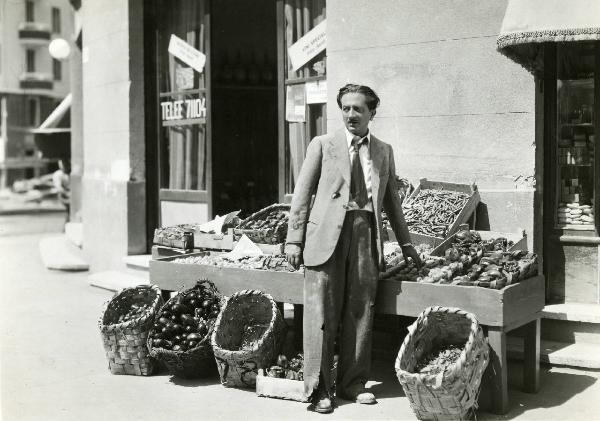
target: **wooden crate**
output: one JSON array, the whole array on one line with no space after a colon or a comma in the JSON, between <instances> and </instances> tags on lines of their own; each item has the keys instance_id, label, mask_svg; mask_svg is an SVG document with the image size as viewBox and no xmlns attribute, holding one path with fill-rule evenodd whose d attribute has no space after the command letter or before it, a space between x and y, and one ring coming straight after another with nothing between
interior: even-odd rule
<instances>
[{"instance_id":1,"label":"wooden crate","mask_svg":"<svg viewBox=\"0 0 600 421\"><path fill-rule=\"evenodd\" d=\"M309 399L304 395L304 383L303 381L269 377L265 373L264 369L259 369L258 375L256 378L256 394L259 396L284 399L292 400L302 402L308 402Z\"/></svg>"},{"instance_id":2,"label":"wooden crate","mask_svg":"<svg viewBox=\"0 0 600 421\"><path fill-rule=\"evenodd\" d=\"M194 231L194 248L204 249L227 250L232 250L234 246L234 238L233 229L229 229L227 234L219 233L220 234L210 233L206 233L198 231Z\"/></svg>"},{"instance_id":3,"label":"wooden crate","mask_svg":"<svg viewBox=\"0 0 600 421\"><path fill-rule=\"evenodd\" d=\"M510 251L519 250L527 251L527 236L523 233L507 233L492 231L475 231L481 235L482 240L489 240L503 237L515 244L509 249ZM437 246L434 249L431 254L435 256L443 256L445 251L452 245L456 232L448 237Z\"/></svg>"},{"instance_id":4,"label":"wooden crate","mask_svg":"<svg viewBox=\"0 0 600 421\"><path fill-rule=\"evenodd\" d=\"M480 196L476 186L474 185L451 183L435 181L430 181L425 178L420 180L419 186L416 187L407 200L411 200L418 195L421 190L428 189L434 189L460 192L470 194L469 199L455 220L449 228L447 233L446 238L457 231L461 224L467 223L475 211L480 201ZM412 244L427 244L436 247L443 242L444 237L437 237L411 232L410 233ZM395 236L392 230L388 228L388 236L391 241L395 241Z\"/></svg>"},{"instance_id":5,"label":"wooden crate","mask_svg":"<svg viewBox=\"0 0 600 421\"><path fill-rule=\"evenodd\" d=\"M179 257L202 256L209 252L200 252L198 253L191 253L179 256L162 258L150 261L150 282L165 290L174 291L193 286L198 279L208 279L213 282L222 294L229 295L244 289L257 289L272 295L275 301L280 302L299 304L303 304L303 284L304 276L303 272L284 272L226 267L208 265L177 263L172 261Z\"/></svg>"}]
</instances>

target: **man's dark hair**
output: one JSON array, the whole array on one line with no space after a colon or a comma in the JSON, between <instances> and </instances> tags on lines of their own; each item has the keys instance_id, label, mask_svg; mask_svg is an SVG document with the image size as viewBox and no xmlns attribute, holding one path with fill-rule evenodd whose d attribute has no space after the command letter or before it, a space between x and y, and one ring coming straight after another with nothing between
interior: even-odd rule
<instances>
[{"instance_id":1,"label":"man's dark hair","mask_svg":"<svg viewBox=\"0 0 600 421\"><path fill-rule=\"evenodd\" d=\"M337 97L337 102L340 109L342 108L341 102L341 98L346 94L351 93L360 93L366 96L366 103L370 111L373 111L379 106L380 100L376 93L369 87L364 85L360 85L348 83L339 90Z\"/></svg>"}]
</instances>

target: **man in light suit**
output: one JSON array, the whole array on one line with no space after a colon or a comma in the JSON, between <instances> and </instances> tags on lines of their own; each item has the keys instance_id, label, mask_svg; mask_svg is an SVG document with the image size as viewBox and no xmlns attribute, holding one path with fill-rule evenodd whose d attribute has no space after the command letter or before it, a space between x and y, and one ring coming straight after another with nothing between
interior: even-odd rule
<instances>
[{"instance_id":1,"label":"man in light suit","mask_svg":"<svg viewBox=\"0 0 600 421\"><path fill-rule=\"evenodd\" d=\"M305 394L312 397L313 409L321 413L333 412L331 368L333 364L335 339L341 321L340 348L336 391L337 396L361 403L369 404L376 403L375 396L364 387L370 373L371 345L371 332L379 271L384 269L381 212L383 206L405 257L410 257L420 266L421 262L417 253L412 245L397 190L395 168L392 147L372 135L369 130L369 123L375 115L380 98L368 86L349 84L340 89L336 100L342 112L345 130L316 137L310 143L296 184L291 207L286 245L286 253L289 262L296 267L303 261L306 267L304 289L304 368ZM314 194L314 205L310 206Z\"/></svg>"}]
</instances>

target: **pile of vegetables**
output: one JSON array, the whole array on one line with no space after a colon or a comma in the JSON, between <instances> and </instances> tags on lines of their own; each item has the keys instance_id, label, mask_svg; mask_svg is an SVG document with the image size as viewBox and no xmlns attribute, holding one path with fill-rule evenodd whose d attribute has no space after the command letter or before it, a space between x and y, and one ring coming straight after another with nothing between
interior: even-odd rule
<instances>
[{"instance_id":1,"label":"pile of vegetables","mask_svg":"<svg viewBox=\"0 0 600 421\"><path fill-rule=\"evenodd\" d=\"M153 347L166 349L174 351L186 351L195 348L210 332L221 307L220 299L215 293L200 283L197 286L174 297L163 306L158 315L150 335Z\"/></svg>"},{"instance_id":2,"label":"pile of vegetables","mask_svg":"<svg viewBox=\"0 0 600 421\"><path fill-rule=\"evenodd\" d=\"M277 378L286 378L286 379L303 381L303 369L304 363L303 354L299 353L290 360L283 354L279 355L275 365L271 366L267 371L267 376Z\"/></svg>"},{"instance_id":3,"label":"pile of vegetables","mask_svg":"<svg viewBox=\"0 0 600 421\"><path fill-rule=\"evenodd\" d=\"M225 267L231 267L245 269L249 269L293 272L297 270L288 263L285 255L265 255L244 257L239 260L230 260L219 254L208 254L201 256L190 256L173 259L173 263L188 264L198 264Z\"/></svg>"},{"instance_id":4,"label":"pile of vegetables","mask_svg":"<svg viewBox=\"0 0 600 421\"><path fill-rule=\"evenodd\" d=\"M470 195L462 192L432 189L421 189L416 196L411 197L404 201L402 205L405 218L410 232L442 238L446 237L449 229L456 220L461 211L468 202Z\"/></svg>"},{"instance_id":5,"label":"pile of vegetables","mask_svg":"<svg viewBox=\"0 0 600 421\"><path fill-rule=\"evenodd\" d=\"M404 259L401 248L397 242L387 242L384 247L384 256L386 264L386 267L391 267L399 265ZM433 247L427 244L418 244L413 246L422 259L426 258L426 256L430 255L433 250Z\"/></svg>"},{"instance_id":6,"label":"pile of vegetables","mask_svg":"<svg viewBox=\"0 0 600 421\"><path fill-rule=\"evenodd\" d=\"M404 260L389 272L387 277L394 280L414 282L448 284L468 286L475 286L498 289L536 275L537 271L537 258L535 254L519 250L510 251L513 243L502 237L484 242L476 231L458 231L454 237L452 245L445 251L444 256L424 256L424 266L419 270L411 259Z\"/></svg>"},{"instance_id":7,"label":"pile of vegetables","mask_svg":"<svg viewBox=\"0 0 600 421\"><path fill-rule=\"evenodd\" d=\"M117 323L124 323L141 318L146 312L148 312L152 305L148 303L133 303L125 313L119 315Z\"/></svg>"},{"instance_id":8,"label":"pile of vegetables","mask_svg":"<svg viewBox=\"0 0 600 421\"><path fill-rule=\"evenodd\" d=\"M449 345L444 345L435 348L427 354L419 359L415 368L414 372L417 373L430 375L434 375L445 372L450 367L459 359L463 349L451 344Z\"/></svg>"}]
</instances>

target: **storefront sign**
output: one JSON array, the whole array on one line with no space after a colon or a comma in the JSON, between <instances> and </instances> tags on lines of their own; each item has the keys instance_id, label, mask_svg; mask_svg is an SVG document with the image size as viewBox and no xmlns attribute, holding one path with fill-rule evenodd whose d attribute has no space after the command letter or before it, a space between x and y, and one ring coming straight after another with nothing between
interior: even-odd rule
<instances>
[{"instance_id":1,"label":"storefront sign","mask_svg":"<svg viewBox=\"0 0 600 421\"><path fill-rule=\"evenodd\" d=\"M316 26L301 38L288 49L288 54L292 63L293 70L296 71L326 48L326 19Z\"/></svg>"},{"instance_id":2,"label":"storefront sign","mask_svg":"<svg viewBox=\"0 0 600 421\"><path fill-rule=\"evenodd\" d=\"M327 82L324 80L318 80L320 81L308 82L305 84L306 94L306 103L309 104L327 103Z\"/></svg>"},{"instance_id":3,"label":"storefront sign","mask_svg":"<svg viewBox=\"0 0 600 421\"><path fill-rule=\"evenodd\" d=\"M206 60L206 56L201 52L190 45L183 40L172 34L169 41L168 52L182 61L197 71L202 73Z\"/></svg>"},{"instance_id":4,"label":"storefront sign","mask_svg":"<svg viewBox=\"0 0 600 421\"><path fill-rule=\"evenodd\" d=\"M205 121L207 113L206 106L206 98L199 98L197 99L190 99L167 101L160 102L163 126L195 124L203 124Z\"/></svg>"},{"instance_id":5,"label":"storefront sign","mask_svg":"<svg viewBox=\"0 0 600 421\"><path fill-rule=\"evenodd\" d=\"M305 93L303 84L298 84L296 85L287 86L286 93L286 120L289 122L305 122L306 118L305 114L306 110Z\"/></svg>"}]
</instances>

